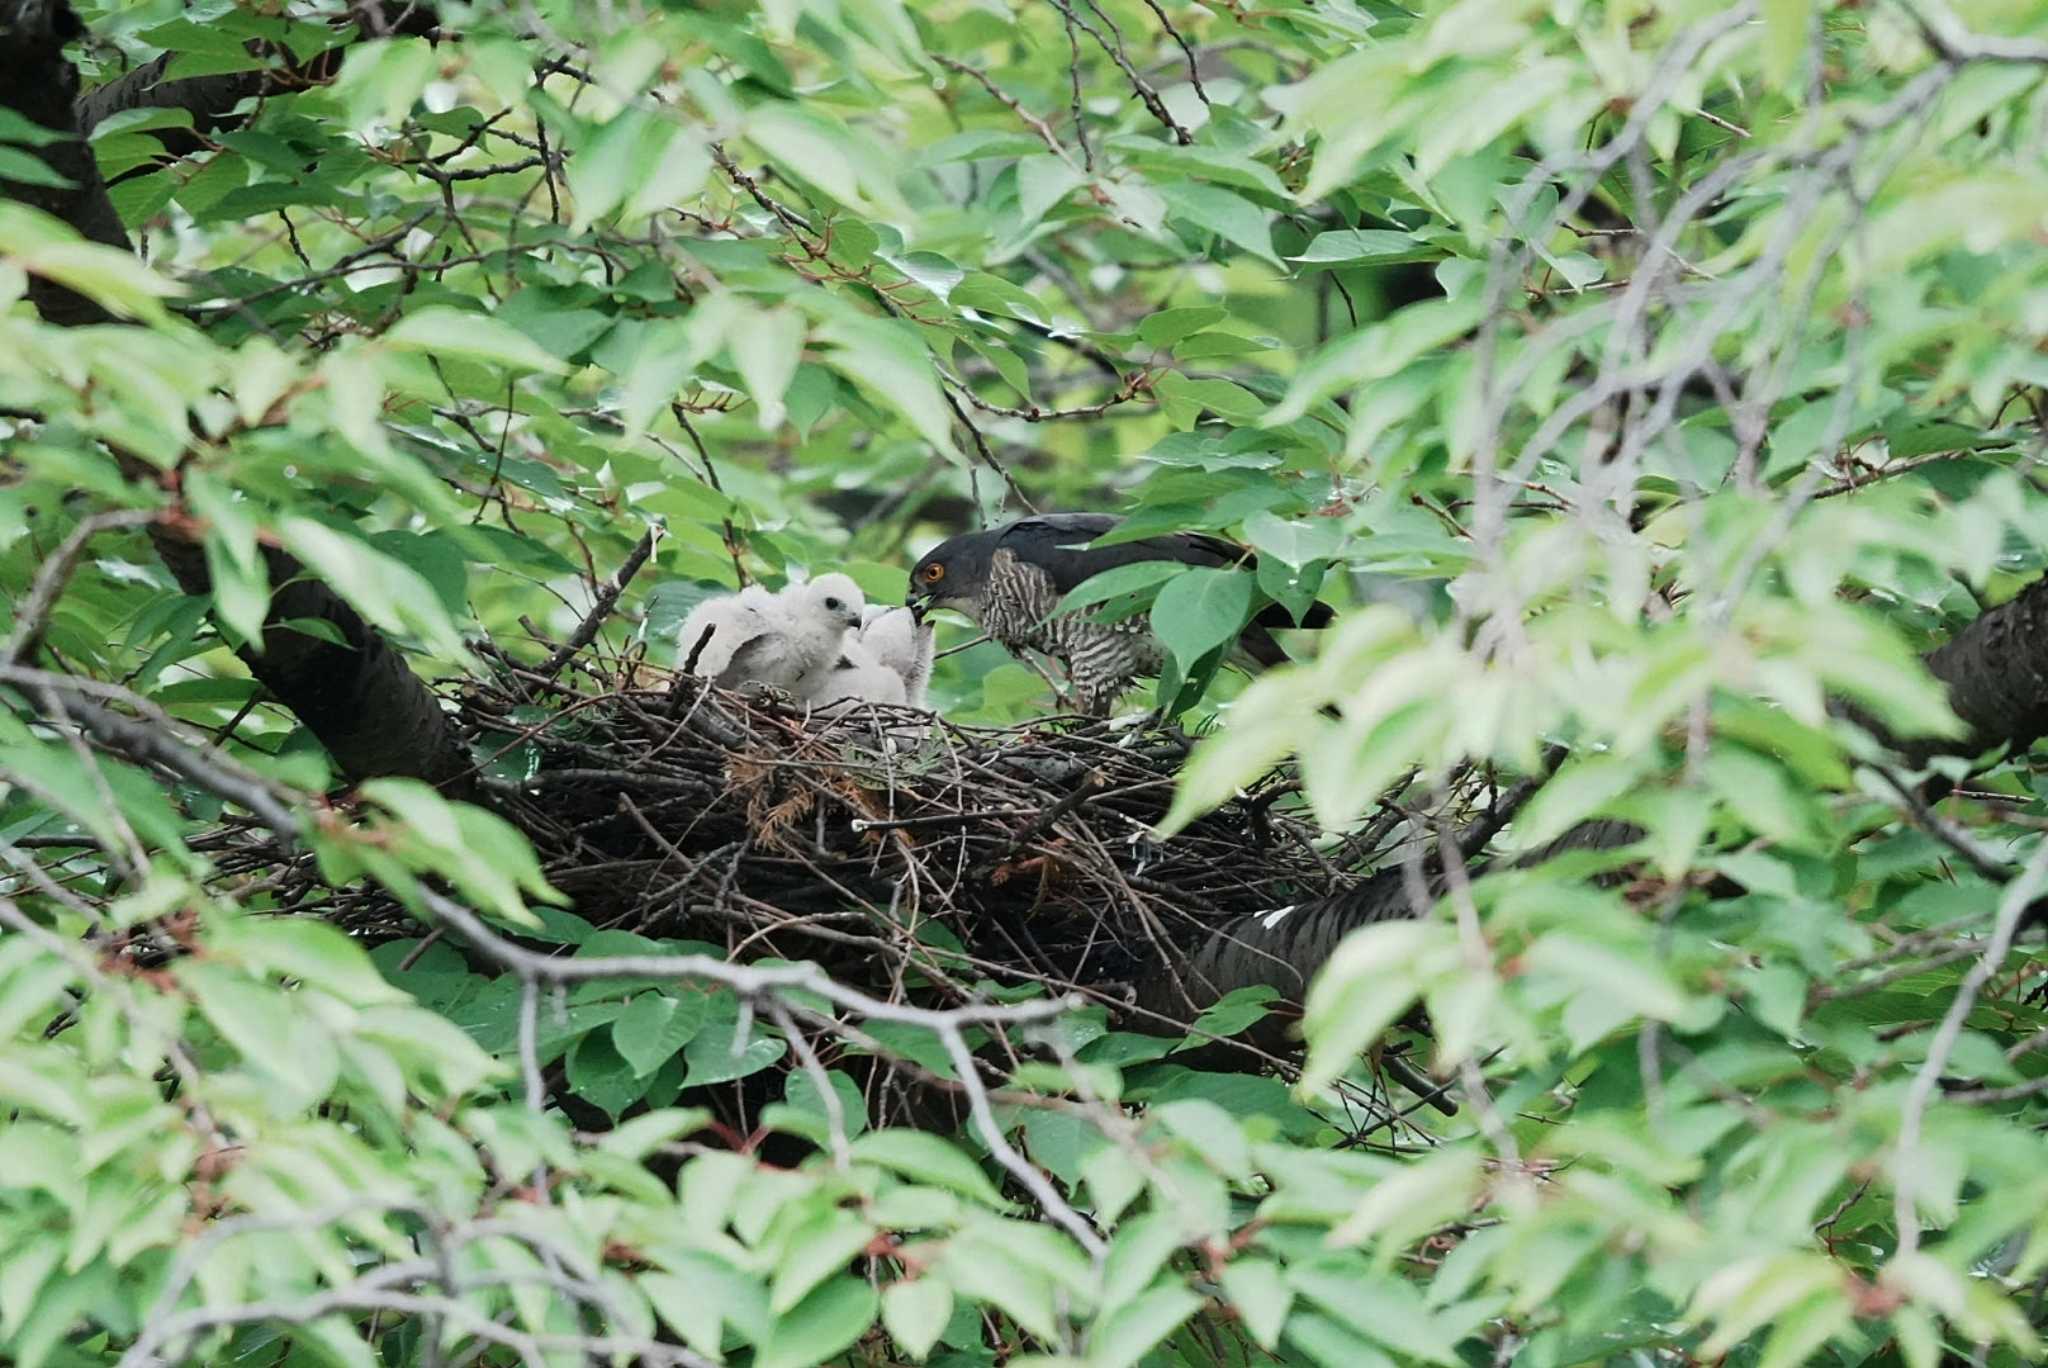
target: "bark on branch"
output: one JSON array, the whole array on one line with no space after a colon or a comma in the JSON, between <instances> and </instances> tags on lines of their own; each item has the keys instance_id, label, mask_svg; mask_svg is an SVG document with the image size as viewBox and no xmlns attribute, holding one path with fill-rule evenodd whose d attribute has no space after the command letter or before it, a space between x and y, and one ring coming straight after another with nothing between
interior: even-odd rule
<instances>
[{"instance_id":1,"label":"bark on branch","mask_svg":"<svg viewBox=\"0 0 2048 1368\"><path fill-rule=\"evenodd\" d=\"M460 798L476 793L467 747L438 701L395 649L339 596L288 556L266 553L274 592L260 647L238 653L256 678L318 737L351 782L387 774L421 778ZM37 150L45 163L72 183L60 188L0 180L0 192L57 217L94 242L127 249L130 245L85 137L93 126L117 110L145 107L186 108L199 132L217 132L245 120L244 101L330 77L339 65L333 49L299 65L284 59L262 70L171 81L161 79L168 64L160 58L81 98L78 74L63 48L86 31L65 0L0 0L0 105L66 136ZM31 278L30 296L48 322L67 327L114 322L96 302L39 278ZM151 536L167 567L187 594L212 592L202 549L189 540L158 526ZM432 22L431 9L420 5L356 7L370 32L417 32ZM283 625L307 619L328 623L339 633L340 645ZM201 145L183 129L158 132L174 155ZM126 471L131 478L155 478L138 463Z\"/></svg>"}]
</instances>

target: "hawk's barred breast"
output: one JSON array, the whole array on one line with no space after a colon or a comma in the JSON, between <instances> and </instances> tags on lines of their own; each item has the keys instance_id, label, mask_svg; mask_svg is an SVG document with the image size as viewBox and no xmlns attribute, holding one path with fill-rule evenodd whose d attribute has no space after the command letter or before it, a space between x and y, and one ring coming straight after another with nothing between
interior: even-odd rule
<instances>
[{"instance_id":1,"label":"hawk's barred breast","mask_svg":"<svg viewBox=\"0 0 2048 1368\"><path fill-rule=\"evenodd\" d=\"M1049 617L1061 597L1053 580L1044 570L1021 562L1014 552L1004 548L992 554L982 625L997 642L1012 650L1036 649L1063 661L1073 681L1084 712L1102 712L1135 678L1156 673L1163 662L1163 652L1142 616L1108 624L1087 621L1081 613Z\"/></svg>"}]
</instances>

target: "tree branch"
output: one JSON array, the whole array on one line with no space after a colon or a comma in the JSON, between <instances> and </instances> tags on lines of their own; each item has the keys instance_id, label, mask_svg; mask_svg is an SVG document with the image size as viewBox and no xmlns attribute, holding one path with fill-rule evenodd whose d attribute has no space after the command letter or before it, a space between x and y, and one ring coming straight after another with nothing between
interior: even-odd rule
<instances>
[{"instance_id":1,"label":"tree branch","mask_svg":"<svg viewBox=\"0 0 2048 1368\"><path fill-rule=\"evenodd\" d=\"M419 777L465 799L477 793L466 748L438 701L398 653L333 590L307 576L302 566L281 552L266 550L266 566L275 587L262 638L237 652L255 677L315 734L350 781L385 775ZM326 79L339 67L335 48L304 64L165 82L161 58L81 98L77 71L64 54L65 45L86 32L66 0L0 0L0 105L68 136L40 148L44 162L71 181L69 188L0 182L0 191L60 218L90 241L127 250L130 245L85 137L94 125L118 110L145 107L185 108L200 131L218 131L243 121L236 109L250 97ZM195 597L212 594L203 550L180 531L159 522L151 526L152 543L182 589ZM34 275L28 293L46 321L64 327L113 322L99 303ZM357 7L382 32L420 32L431 27L431 8L410 4ZM338 630L341 645L286 627L300 618L326 622ZM155 473L133 459L121 459L130 480L151 480Z\"/></svg>"}]
</instances>

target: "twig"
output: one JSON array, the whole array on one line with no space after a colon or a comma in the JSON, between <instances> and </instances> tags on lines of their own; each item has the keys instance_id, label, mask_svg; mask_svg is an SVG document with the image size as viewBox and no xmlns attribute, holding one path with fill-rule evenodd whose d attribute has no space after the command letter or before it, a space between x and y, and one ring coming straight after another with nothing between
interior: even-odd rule
<instances>
[{"instance_id":1,"label":"twig","mask_svg":"<svg viewBox=\"0 0 2048 1368\"><path fill-rule=\"evenodd\" d=\"M1008 108L1037 135L1050 151L1072 166L1072 158L1060 142L1048 123L1024 108L1018 99L1004 91L984 72L966 63L942 54L932 53L932 58L941 66L967 76L976 81L999 103Z\"/></svg>"},{"instance_id":2,"label":"twig","mask_svg":"<svg viewBox=\"0 0 2048 1368\"><path fill-rule=\"evenodd\" d=\"M1908 1089L1893 1154L1894 1211L1897 1239L1894 1262L1917 1252L1921 1229L1914 1195L1921 1166L1917 1152L1924 1117L1967 1018L1980 993L2009 955L2021 917L2048 877L2048 839L2039 844L2023 870L2007 886L2000 903L1989 944L1964 979L1928 1046L1927 1056Z\"/></svg>"},{"instance_id":3,"label":"twig","mask_svg":"<svg viewBox=\"0 0 2048 1368\"><path fill-rule=\"evenodd\" d=\"M57 694L68 695L64 708L86 732L113 749L141 761L160 764L205 789L241 805L282 835L296 836L299 824L272 783L221 754L186 745L176 735L176 722L151 703L115 685L11 665L0 665L0 681L33 690L47 697ZM121 701L143 713L151 724L146 726L99 705L94 698Z\"/></svg>"},{"instance_id":4,"label":"twig","mask_svg":"<svg viewBox=\"0 0 2048 1368\"><path fill-rule=\"evenodd\" d=\"M16 665L32 654L47 625L48 617L69 579L77 561L91 539L103 531L147 525L157 519L153 510L113 510L94 514L80 521L40 566L24 601L17 611L14 631L4 649L0 649L0 664Z\"/></svg>"},{"instance_id":5,"label":"twig","mask_svg":"<svg viewBox=\"0 0 2048 1368\"><path fill-rule=\"evenodd\" d=\"M624 588L649 558L657 541L658 529L651 525L628 555L615 574L598 587L594 603L567 640L535 669L543 678L552 678L577 653L594 640L604 620L611 612Z\"/></svg>"}]
</instances>

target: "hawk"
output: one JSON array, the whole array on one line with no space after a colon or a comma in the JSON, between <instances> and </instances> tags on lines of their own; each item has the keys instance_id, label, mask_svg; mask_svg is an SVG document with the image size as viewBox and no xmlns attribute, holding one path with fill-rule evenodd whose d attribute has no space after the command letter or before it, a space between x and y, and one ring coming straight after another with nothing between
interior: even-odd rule
<instances>
[{"instance_id":1,"label":"hawk","mask_svg":"<svg viewBox=\"0 0 2048 1368\"><path fill-rule=\"evenodd\" d=\"M1036 649L1064 664L1083 712L1100 717L1136 678L1158 674L1168 654L1142 615L1109 624L1087 620L1084 612L1050 616L1061 597L1100 572L1128 564L1165 560L1200 567L1254 566L1252 553L1224 539L1200 533L1171 533L1091 549L1088 544L1116 527L1121 519L1107 514L1069 513L1034 516L947 540L921 558L912 571L909 601L924 611L945 607L964 612L1014 655ZM1262 666L1287 659L1270 629L1297 625L1320 629L1334 616L1328 606L1316 601L1296 624L1281 605L1269 604L1242 630L1237 645L1242 655Z\"/></svg>"}]
</instances>

